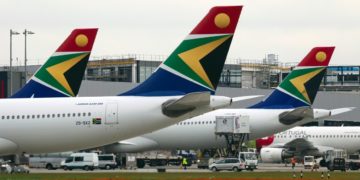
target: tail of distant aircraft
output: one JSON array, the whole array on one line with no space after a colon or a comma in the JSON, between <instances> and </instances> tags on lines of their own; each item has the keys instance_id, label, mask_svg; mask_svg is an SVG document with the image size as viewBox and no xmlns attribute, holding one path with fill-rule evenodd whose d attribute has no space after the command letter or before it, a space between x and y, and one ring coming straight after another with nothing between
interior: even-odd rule
<instances>
[{"instance_id":1,"label":"tail of distant aircraft","mask_svg":"<svg viewBox=\"0 0 360 180\"><path fill-rule=\"evenodd\" d=\"M278 108L276 109L285 108L294 108L306 106L311 106L313 103L315 98L321 82L325 74L327 67L329 63L335 47L314 47L305 57L298 65L283 81L267 98L259 103L252 106L249 108Z\"/></svg>"},{"instance_id":2,"label":"tail of distant aircraft","mask_svg":"<svg viewBox=\"0 0 360 180\"><path fill-rule=\"evenodd\" d=\"M204 18L175 50L159 67L148 79L138 86L120 95L125 96L156 96L177 95L181 95L193 92L207 91L214 94L217 87L218 83L223 67L237 24L242 8L242 6L222 6L222 7L213 7Z\"/></svg>"},{"instance_id":3,"label":"tail of distant aircraft","mask_svg":"<svg viewBox=\"0 0 360 180\"><path fill-rule=\"evenodd\" d=\"M45 97L60 97L77 96L81 83L89 58L97 32L97 29L75 29L47 61L34 75L23 88L10 97L13 98L28 98L32 97L36 98Z\"/></svg>"}]
</instances>

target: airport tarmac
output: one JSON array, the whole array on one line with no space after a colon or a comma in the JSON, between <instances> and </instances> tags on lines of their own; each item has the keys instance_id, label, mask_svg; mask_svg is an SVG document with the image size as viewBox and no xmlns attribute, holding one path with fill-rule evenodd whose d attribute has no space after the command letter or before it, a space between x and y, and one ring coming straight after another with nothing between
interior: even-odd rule
<instances>
[{"instance_id":1,"label":"airport tarmac","mask_svg":"<svg viewBox=\"0 0 360 180\"><path fill-rule=\"evenodd\" d=\"M140 173L153 173L157 172L157 167L150 167L146 167L141 169L121 169L107 170L97 169L93 171L86 171L79 169L77 170L65 171L62 169L53 170L41 169L32 168L30 169L30 173L94 173L119 172ZM304 169L303 165L299 164L293 169L292 170L291 165L278 164L260 163L258 167L259 168L253 171L258 172L294 172L292 171L298 172L302 171L305 172L309 172L312 170L310 169ZM204 173L205 172L213 173L213 172L207 169L198 169L196 165L191 165L193 166L189 167L185 170L183 169L179 166L166 166L166 172L182 172L187 173L200 172ZM316 171L322 172L326 172L328 171L326 167L322 167ZM347 171L350 172L356 172L360 173L360 171ZM219 171L222 172L232 172L230 171ZM244 172L251 172L249 171L241 171Z\"/></svg>"}]
</instances>

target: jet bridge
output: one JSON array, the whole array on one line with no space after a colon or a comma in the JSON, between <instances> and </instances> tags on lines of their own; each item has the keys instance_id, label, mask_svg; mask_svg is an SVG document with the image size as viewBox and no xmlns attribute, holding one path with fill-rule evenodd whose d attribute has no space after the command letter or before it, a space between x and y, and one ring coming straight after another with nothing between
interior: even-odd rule
<instances>
[{"instance_id":1,"label":"jet bridge","mask_svg":"<svg viewBox=\"0 0 360 180\"><path fill-rule=\"evenodd\" d=\"M228 156L231 155L236 155L237 153L242 151L242 146L243 142L249 140L250 128L249 120L249 116L245 115L233 114L229 115L219 116L216 116L216 121L215 134L220 137L224 137L226 139L227 147L226 152Z\"/></svg>"}]
</instances>

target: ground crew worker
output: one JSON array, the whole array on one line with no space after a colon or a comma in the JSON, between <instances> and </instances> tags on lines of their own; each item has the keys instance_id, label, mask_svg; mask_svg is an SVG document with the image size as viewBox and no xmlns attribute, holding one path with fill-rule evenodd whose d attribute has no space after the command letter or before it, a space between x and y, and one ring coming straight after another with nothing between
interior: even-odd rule
<instances>
[{"instance_id":1,"label":"ground crew worker","mask_svg":"<svg viewBox=\"0 0 360 180\"><path fill-rule=\"evenodd\" d=\"M292 157L291 159L292 169L294 169L296 164L296 160L295 157Z\"/></svg>"},{"instance_id":2,"label":"ground crew worker","mask_svg":"<svg viewBox=\"0 0 360 180\"><path fill-rule=\"evenodd\" d=\"M188 163L186 157L184 157L182 161L182 165L185 171L187 168Z\"/></svg>"}]
</instances>

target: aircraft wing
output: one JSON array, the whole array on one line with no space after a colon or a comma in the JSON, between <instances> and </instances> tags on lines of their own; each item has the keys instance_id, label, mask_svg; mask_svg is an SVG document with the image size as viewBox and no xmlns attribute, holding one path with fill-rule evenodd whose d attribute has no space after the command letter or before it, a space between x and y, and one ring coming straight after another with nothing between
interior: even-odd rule
<instances>
[{"instance_id":1,"label":"aircraft wing","mask_svg":"<svg viewBox=\"0 0 360 180\"><path fill-rule=\"evenodd\" d=\"M177 117L187 113L193 110L197 107L200 106L209 105L210 103L210 93L208 92L193 92L195 93L190 93L178 99L170 100L167 101L162 104L162 113L170 117Z\"/></svg>"},{"instance_id":2,"label":"aircraft wing","mask_svg":"<svg viewBox=\"0 0 360 180\"><path fill-rule=\"evenodd\" d=\"M311 142L309 141L305 138L298 138L286 143L279 143L273 144L267 147L274 148L281 148L285 149L290 153L302 154L305 153L305 154L308 152L315 152L319 151L319 146L315 145Z\"/></svg>"},{"instance_id":3,"label":"aircraft wing","mask_svg":"<svg viewBox=\"0 0 360 180\"><path fill-rule=\"evenodd\" d=\"M285 144L283 148L285 148L290 152L292 152L301 156L310 155L317 157L320 157L324 155L324 153L328 151L329 150L334 150L335 148L327 146L323 146L315 144L305 138L298 138Z\"/></svg>"},{"instance_id":4,"label":"aircraft wing","mask_svg":"<svg viewBox=\"0 0 360 180\"><path fill-rule=\"evenodd\" d=\"M298 152L300 152L312 150L317 150L317 148L313 145L314 144L306 139L302 138L298 138L296 139L295 139L285 144L284 147L288 149L294 149Z\"/></svg>"},{"instance_id":5,"label":"aircraft wing","mask_svg":"<svg viewBox=\"0 0 360 180\"><path fill-rule=\"evenodd\" d=\"M285 144L283 143L274 143L276 144L272 144L266 147L273 148L284 148L285 146Z\"/></svg>"}]
</instances>

